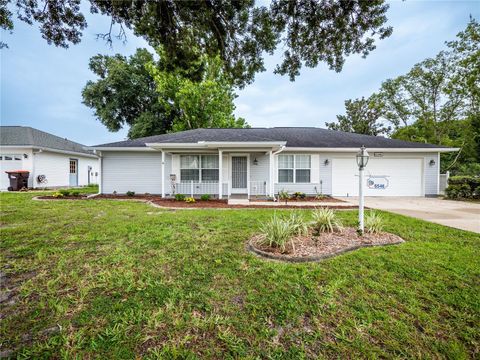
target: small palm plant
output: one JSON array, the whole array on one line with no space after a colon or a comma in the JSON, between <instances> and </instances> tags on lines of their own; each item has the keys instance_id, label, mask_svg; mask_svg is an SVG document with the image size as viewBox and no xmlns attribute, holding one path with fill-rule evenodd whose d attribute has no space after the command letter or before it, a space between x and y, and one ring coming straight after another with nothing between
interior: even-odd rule
<instances>
[{"instance_id":1,"label":"small palm plant","mask_svg":"<svg viewBox=\"0 0 480 360\"><path fill-rule=\"evenodd\" d=\"M370 211L368 215L365 217L365 221L364 224L366 232L369 233L377 234L382 232L384 227L384 221L382 216L377 213L373 211Z\"/></svg>"},{"instance_id":2,"label":"small palm plant","mask_svg":"<svg viewBox=\"0 0 480 360\"><path fill-rule=\"evenodd\" d=\"M294 235L301 236L307 236L309 228L308 229L308 224L300 213L296 212L292 212L290 215L289 219L288 219L293 229L293 231Z\"/></svg>"},{"instance_id":3,"label":"small palm plant","mask_svg":"<svg viewBox=\"0 0 480 360\"><path fill-rule=\"evenodd\" d=\"M263 237L261 243L269 246L279 248L283 252L285 252L287 244L290 242L294 250L294 246L292 237L295 232L295 228L290 220L291 219L284 219L277 217L275 213L272 218L261 226L261 230Z\"/></svg>"},{"instance_id":4,"label":"small palm plant","mask_svg":"<svg viewBox=\"0 0 480 360\"><path fill-rule=\"evenodd\" d=\"M279 200L281 200L285 201L285 204L287 204L289 199L290 199L290 196L288 192L284 190L282 190L278 192L278 196Z\"/></svg>"},{"instance_id":5,"label":"small palm plant","mask_svg":"<svg viewBox=\"0 0 480 360\"><path fill-rule=\"evenodd\" d=\"M319 233L325 232L329 232L342 231L343 227L340 221L337 217L335 212L331 209L325 208L317 208L312 212L313 220L313 228Z\"/></svg>"}]
</instances>

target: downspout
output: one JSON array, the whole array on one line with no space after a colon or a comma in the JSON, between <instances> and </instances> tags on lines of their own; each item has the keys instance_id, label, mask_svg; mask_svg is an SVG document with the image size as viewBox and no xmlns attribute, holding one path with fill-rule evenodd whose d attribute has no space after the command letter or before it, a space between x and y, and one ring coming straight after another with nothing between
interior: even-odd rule
<instances>
[{"instance_id":1,"label":"downspout","mask_svg":"<svg viewBox=\"0 0 480 360\"><path fill-rule=\"evenodd\" d=\"M271 182L273 198L274 203L276 200L277 202L273 188L274 186L274 179L275 169L273 169L272 173L269 175L272 177ZM282 145L278 151L272 153L272 156L271 161L274 161L274 156L279 154L284 151L284 149L287 147L284 145ZM273 165L271 166L274 166L274 162Z\"/></svg>"},{"instance_id":2,"label":"downspout","mask_svg":"<svg viewBox=\"0 0 480 360\"><path fill-rule=\"evenodd\" d=\"M101 152L97 152L97 150L93 150L93 153L99 157L99 172L100 176L99 183L99 190L98 195L101 195L103 190L103 157Z\"/></svg>"}]
</instances>

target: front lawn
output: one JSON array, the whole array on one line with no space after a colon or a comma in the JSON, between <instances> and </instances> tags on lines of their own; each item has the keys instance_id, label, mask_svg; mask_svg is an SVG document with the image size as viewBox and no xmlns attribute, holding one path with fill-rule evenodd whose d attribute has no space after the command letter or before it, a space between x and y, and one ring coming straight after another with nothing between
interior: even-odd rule
<instances>
[{"instance_id":1,"label":"front lawn","mask_svg":"<svg viewBox=\"0 0 480 360\"><path fill-rule=\"evenodd\" d=\"M387 223L386 230L404 237L406 243L396 246L361 249L320 263L288 264L266 261L245 251L245 242L258 228L260 222L269 218L275 210L161 210L143 203L106 200L78 201L31 201L32 193L1 193L1 258L2 286L6 285L13 293L5 292L1 303L0 351L15 350L20 357L109 358L282 358L429 357L470 358L480 357L480 235L384 212ZM354 225L356 214L353 210L339 214L346 225Z\"/></svg>"}]
</instances>

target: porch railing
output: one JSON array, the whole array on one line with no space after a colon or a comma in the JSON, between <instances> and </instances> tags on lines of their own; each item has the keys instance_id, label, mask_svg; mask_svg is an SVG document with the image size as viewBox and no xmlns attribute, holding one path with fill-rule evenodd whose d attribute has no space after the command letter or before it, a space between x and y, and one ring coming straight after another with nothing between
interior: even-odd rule
<instances>
[{"instance_id":1,"label":"porch railing","mask_svg":"<svg viewBox=\"0 0 480 360\"><path fill-rule=\"evenodd\" d=\"M267 191L267 182L265 181L251 181L250 184L250 195L253 196L262 195L266 195Z\"/></svg>"},{"instance_id":2,"label":"porch railing","mask_svg":"<svg viewBox=\"0 0 480 360\"><path fill-rule=\"evenodd\" d=\"M207 194L214 195L219 195L219 182L204 182L188 181L184 181L175 184L175 194L182 194L191 196ZM228 183L222 183L222 192L223 196L228 196Z\"/></svg>"}]
</instances>

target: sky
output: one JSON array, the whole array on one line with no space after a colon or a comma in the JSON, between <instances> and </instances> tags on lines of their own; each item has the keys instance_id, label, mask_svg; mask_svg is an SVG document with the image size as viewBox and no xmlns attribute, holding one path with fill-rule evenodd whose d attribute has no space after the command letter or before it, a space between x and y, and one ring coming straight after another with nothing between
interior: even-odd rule
<instances>
[{"instance_id":1,"label":"sky","mask_svg":"<svg viewBox=\"0 0 480 360\"><path fill-rule=\"evenodd\" d=\"M273 69L282 57L280 53L265 58L267 71L257 75L254 83L237 92L235 115L245 118L252 127L300 126L325 127L325 122L335 121L338 114L344 114L344 100L369 95L377 90L384 80L404 74L415 64L426 58L434 56L445 47L445 41L454 39L457 33L465 28L470 16L480 20L480 1L410 1L392 1L387 16L389 25L393 27L393 34L388 38L377 42L377 48L364 59L358 55L349 56L341 73L335 73L322 64L313 69L303 68L295 82L290 82L288 77L273 74ZM146 42L129 32L127 42L116 41L111 48L101 40L97 40L95 34L107 31L109 24L109 19L100 15L89 15L88 8L84 3L84 11L88 24L80 44L64 49L47 44L36 27L15 20L13 34L1 31L2 41L8 43L9 48L0 50L1 83L0 88L0 125L17 125L30 126L87 145L125 140L128 128L112 134L94 117L93 110L82 104L81 92L87 81L96 79L88 68L89 58L97 54L111 54L120 53L126 56L133 54L138 47L150 48Z\"/></svg>"}]
</instances>

